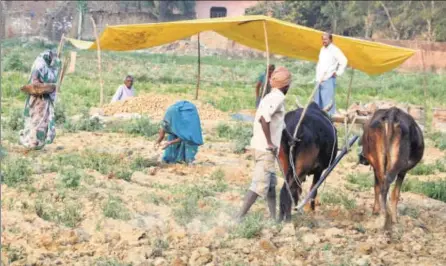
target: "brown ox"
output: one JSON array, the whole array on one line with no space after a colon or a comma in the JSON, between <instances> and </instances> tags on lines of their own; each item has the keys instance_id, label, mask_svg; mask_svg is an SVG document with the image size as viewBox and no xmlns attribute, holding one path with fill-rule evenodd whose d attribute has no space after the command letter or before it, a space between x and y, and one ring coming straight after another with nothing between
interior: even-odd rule
<instances>
[{"instance_id":1,"label":"brown ox","mask_svg":"<svg viewBox=\"0 0 446 266\"><path fill-rule=\"evenodd\" d=\"M420 128L412 117L398 108L393 107L389 109L384 109L376 111L372 117L364 126L364 133L362 137L363 155L365 159L374 169L375 183L375 200L373 209L373 213L378 215L380 210L386 215L384 229L390 230L393 223L397 223L397 204L399 199L401 186L407 172L414 167L422 159L424 151L424 141L422 132ZM396 178L396 184L391 195L391 206L387 206L387 196L390 186Z\"/></svg>"}]
</instances>

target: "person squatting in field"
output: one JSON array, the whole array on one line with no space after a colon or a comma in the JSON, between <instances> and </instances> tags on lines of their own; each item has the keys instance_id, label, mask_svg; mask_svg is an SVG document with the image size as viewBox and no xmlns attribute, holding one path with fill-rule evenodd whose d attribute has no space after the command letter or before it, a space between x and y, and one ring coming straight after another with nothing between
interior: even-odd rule
<instances>
[{"instance_id":1,"label":"person squatting in field","mask_svg":"<svg viewBox=\"0 0 446 266\"><path fill-rule=\"evenodd\" d=\"M155 148L158 149L167 132L168 136L167 141L163 146L164 154L161 160L166 163L185 163L190 164L193 162L198 151L198 147L203 144L201 124L197 109L194 104L188 101L179 101L168 108L166 112L159 132L159 136L155 144Z\"/></svg>"},{"instance_id":2,"label":"person squatting in field","mask_svg":"<svg viewBox=\"0 0 446 266\"><path fill-rule=\"evenodd\" d=\"M291 73L284 67L278 67L273 73L270 80L272 89L271 92L262 99L256 112L253 128L253 136L251 140L251 146L254 150L255 165L254 167L251 186L246 194L242 208L236 218L238 221L244 217L259 196L266 199L272 220L276 218L276 194L275 189L277 182L275 171L275 157L279 148L284 127L285 105L285 95L287 94L291 81Z\"/></svg>"},{"instance_id":3,"label":"person squatting in field","mask_svg":"<svg viewBox=\"0 0 446 266\"><path fill-rule=\"evenodd\" d=\"M122 101L128 98L134 97L135 95L135 90L133 86L134 79L133 78L131 75L127 75L124 80L124 84L119 86L113 97L111 101L111 103L118 101Z\"/></svg>"},{"instance_id":4,"label":"person squatting in field","mask_svg":"<svg viewBox=\"0 0 446 266\"><path fill-rule=\"evenodd\" d=\"M46 93L41 95L36 95L28 94L25 102L24 115L24 129L20 131L20 135L19 142L28 149L34 149L38 150L43 148L47 144L51 144L55 138L56 134L55 122L54 105L56 97L56 92L55 90L50 93ZM40 84L57 83L61 63L56 53L50 50L47 50L38 55L33 64L28 84Z\"/></svg>"}]
</instances>

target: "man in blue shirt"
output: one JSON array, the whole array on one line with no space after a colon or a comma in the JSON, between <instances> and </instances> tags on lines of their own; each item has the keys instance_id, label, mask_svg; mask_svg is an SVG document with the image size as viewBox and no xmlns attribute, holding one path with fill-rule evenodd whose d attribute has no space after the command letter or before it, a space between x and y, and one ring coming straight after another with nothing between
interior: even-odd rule
<instances>
[{"instance_id":1,"label":"man in blue shirt","mask_svg":"<svg viewBox=\"0 0 446 266\"><path fill-rule=\"evenodd\" d=\"M257 80L256 87L256 110L258 106L262 97L268 94L271 90L270 82L269 81L271 77L271 76L275 69L275 65L271 64L269 66L268 77L268 81L265 93L263 96L263 91L264 86L265 78L266 73L261 74Z\"/></svg>"}]
</instances>

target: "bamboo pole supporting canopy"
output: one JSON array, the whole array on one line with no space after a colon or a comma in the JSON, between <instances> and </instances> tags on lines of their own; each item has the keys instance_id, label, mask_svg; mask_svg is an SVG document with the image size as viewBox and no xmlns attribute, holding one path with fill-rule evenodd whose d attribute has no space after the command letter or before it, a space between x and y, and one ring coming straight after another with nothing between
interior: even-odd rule
<instances>
[{"instance_id":1,"label":"bamboo pole supporting canopy","mask_svg":"<svg viewBox=\"0 0 446 266\"><path fill-rule=\"evenodd\" d=\"M355 71L352 67L352 69L349 85L348 89L347 104L346 109L348 109L350 105L350 101L352 88L352 83L354 75L354 71Z\"/></svg>"},{"instance_id":2,"label":"bamboo pole supporting canopy","mask_svg":"<svg viewBox=\"0 0 446 266\"><path fill-rule=\"evenodd\" d=\"M90 17L90 18L92 22L95 36L97 45L98 68L99 73L100 87L100 106L102 106L104 102L104 95L103 84L102 75L101 58L101 54L99 38L98 38L96 25L94 20L93 17Z\"/></svg>"},{"instance_id":3,"label":"bamboo pole supporting canopy","mask_svg":"<svg viewBox=\"0 0 446 266\"><path fill-rule=\"evenodd\" d=\"M195 96L195 100L199 99L198 98L198 94L200 86L201 72L201 54L200 49L201 51L200 42L200 33L198 33L198 61L197 78L196 91Z\"/></svg>"},{"instance_id":4,"label":"bamboo pole supporting canopy","mask_svg":"<svg viewBox=\"0 0 446 266\"><path fill-rule=\"evenodd\" d=\"M265 21L263 21L264 36L265 40L266 56L266 75L264 79L263 90L262 95L260 100L261 102L265 94L268 82L270 81L268 80L269 74L269 67L270 61L269 54L269 50L268 35Z\"/></svg>"}]
</instances>

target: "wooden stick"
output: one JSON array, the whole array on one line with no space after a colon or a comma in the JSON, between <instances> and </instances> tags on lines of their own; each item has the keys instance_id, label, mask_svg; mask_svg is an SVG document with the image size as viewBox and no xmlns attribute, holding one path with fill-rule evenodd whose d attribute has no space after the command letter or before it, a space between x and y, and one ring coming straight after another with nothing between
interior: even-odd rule
<instances>
[{"instance_id":1,"label":"wooden stick","mask_svg":"<svg viewBox=\"0 0 446 266\"><path fill-rule=\"evenodd\" d=\"M365 124L370 117L371 116L357 116L353 118L349 117L348 118L348 123ZM344 123L345 116L343 115L334 115L331 117L331 121L334 123Z\"/></svg>"},{"instance_id":2,"label":"wooden stick","mask_svg":"<svg viewBox=\"0 0 446 266\"><path fill-rule=\"evenodd\" d=\"M346 109L348 109L350 104L350 100L351 94L352 84L354 73L354 69L352 69L351 77L350 79L349 86L348 90L347 103ZM348 139L347 140L348 142Z\"/></svg>"},{"instance_id":3,"label":"wooden stick","mask_svg":"<svg viewBox=\"0 0 446 266\"><path fill-rule=\"evenodd\" d=\"M266 69L266 74L264 82L263 90L262 94L262 98L260 100L261 102L265 94L268 82L269 72L269 47L267 30L266 25L266 21L263 21L263 25L265 42L266 51L267 55Z\"/></svg>"},{"instance_id":4,"label":"wooden stick","mask_svg":"<svg viewBox=\"0 0 446 266\"><path fill-rule=\"evenodd\" d=\"M428 99L427 86L427 81L426 74L427 76L425 63L424 56L424 51L425 50L421 49L421 56L423 68L423 80L424 98L424 107L425 109L424 116L423 120L424 118L423 124L426 125L427 119L427 108L428 108L427 104Z\"/></svg>"},{"instance_id":5,"label":"wooden stick","mask_svg":"<svg viewBox=\"0 0 446 266\"><path fill-rule=\"evenodd\" d=\"M97 32L96 25L94 20L93 17L90 17L90 18L92 22L95 36L96 40L97 49L98 65L99 74L100 84L100 106L104 105L103 104L104 98L103 84L102 75L101 58L100 41L98 37Z\"/></svg>"},{"instance_id":6,"label":"wooden stick","mask_svg":"<svg viewBox=\"0 0 446 266\"><path fill-rule=\"evenodd\" d=\"M58 48L57 57L60 58L60 55L61 53L65 42L64 41L65 39L64 34L62 34L59 44Z\"/></svg>"},{"instance_id":7,"label":"wooden stick","mask_svg":"<svg viewBox=\"0 0 446 266\"><path fill-rule=\"evenodd\" d=\"M200 49L201 51L200 42L200 33L198 33L198 61L197 78L197 83L196 87L195 100L199 99L198 98L198 94L200 86L201 66L201 58Z\"/></svg>"},{"instance_id":8,"label":"wooden stick","mask_svg":"<svg viewBox=\"0 0 446 266\"><path fill-rule=\"evenodd\" d=\"M70 61L71 60L67 57L66 57L63 62L63 66L62 66L58 81L57 82L56 89L56 93L58 93L60 92L60 88L67 68Z\"/></svg>"}]
</instances>

